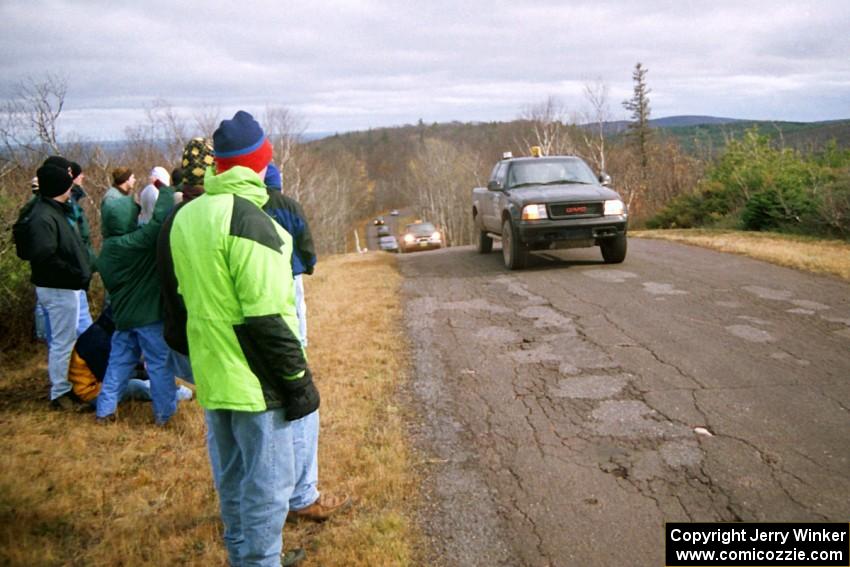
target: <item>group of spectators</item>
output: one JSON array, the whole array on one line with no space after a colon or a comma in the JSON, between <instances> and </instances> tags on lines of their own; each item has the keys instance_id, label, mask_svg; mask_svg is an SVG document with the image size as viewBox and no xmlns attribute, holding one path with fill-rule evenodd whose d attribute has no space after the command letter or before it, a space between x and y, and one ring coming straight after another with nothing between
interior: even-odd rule
<instances>
[{"instance_id":1,"label":"group of spectators","mask_svg":"<svg viewBox=\"0 0 850 567\"><path fill-rule=\"evenodd\" d=\"M59 156L48 157L36 173L33 198L23 207L13 229L18 256L30 262L37 299L36 319L42 321L47 344L51 407L61 410L93 409L99 425L116 421L118 403L127 398L151 400L155 424L165 426L177 410L178 401L191 399L193 390L176 384L175 376L193 384L198 403L205 409L209 455L224 527L224 539L231 565L295 565L305 557L302 549L281 552L284 520L322 521L350 504L350 497L318 492L319 395L306 359L307 327L302 274L312 274L317 260L309 227L300 205L282 192L282 178L272 161L273 149L262 128L248 112L241 111L219 125L211 140L195 137L185 146L181 166L170 175L164 167L153 167L147 187L136 193L134 172L121 166L112 172L113 183L100 202L101 251L95 255L81 202L86 196L81 165ZM92 322L86 293L94 271L101 273L107 301L97 321Z\"/></svg>"}]
</instances>

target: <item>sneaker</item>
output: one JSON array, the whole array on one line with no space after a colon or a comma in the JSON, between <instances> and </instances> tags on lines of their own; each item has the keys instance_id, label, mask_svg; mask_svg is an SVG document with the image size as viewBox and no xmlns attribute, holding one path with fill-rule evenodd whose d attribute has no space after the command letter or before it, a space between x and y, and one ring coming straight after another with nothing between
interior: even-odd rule
<instances>
[{"instance_id":1,"label":"sneaker","mask_svg":"<svg viewBox=\"0 0 850 567\"><path fill-rule=\"evenodd\" d=\"M296 522L300 520L307 520L317 522L323 522L336 513L346 509L351 506L351 498L347 495L328 495L323 492L314 503L302 509L289 511L287 517L287 521L292 522Z\"/></svg>"},{"instance_id":2,"label":"sneaker","mask_svg":"<svg viewBox=\"0 0 850 567\"><path fill-rule=\"evenodd\" d=\"M189 388L182 385L178 385L177 392L177 401L187 401L192 400L193 396L193 391Z\"/></svg>"},{"instance_id":3,"label":"sneaker","mask_svg":"<svg viewBox=\"0 0 850 567\"><path fill-rule=\"evenodd\" d=\"M117 418L115 414L109 414L102 417L96 417L95 422L98 425L107 425L116 422Z\"/></svg>"},{"instance_id":4,"label":"sneaker","mask_svg":"<svg viewBox=\"0 0 850 567\"><path fill-rule=\"evenodd\" d=\"M66 411L76 411L78 404L74 399L71 393L69 392L58 397L58 398L51 400L50 407L55 410Z\"/></svg>"},{"instance_id":5,"label":"sneaker","mask_svg":"<svg viewBox=\"0 0 850 567\"><path fill-rule=\"evenodd\" d=\"M306 557L305 551L301 548L297 548L285 552L281 554L281 563L282 567L290 567L298 564L302 562Z\"/></svg>"}]
</instances>

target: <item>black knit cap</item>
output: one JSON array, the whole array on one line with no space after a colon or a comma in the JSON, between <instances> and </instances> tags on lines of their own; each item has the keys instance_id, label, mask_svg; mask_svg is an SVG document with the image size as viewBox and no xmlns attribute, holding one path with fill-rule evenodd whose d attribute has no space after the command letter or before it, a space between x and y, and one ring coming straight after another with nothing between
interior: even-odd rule
<instances>
[{"instance_id":1,"label":"black knit cap","mask_svg":"<svg viewBox=\"0 0 850 567\"><path fill-rule=\"evenodd\" d=\"M73 162L70 162L71 173L73 178L75 179L82 173L82 169L81 165L76 162L71 161Z\"/></svg>"},{"instance_id":2,"label":"black knit cap","mask_svg":"<svg viewBox=\"0 0 850 567\"><path fill-rule=\"evenodd\" d=\"M49 157L44 161L43 165L52 165L63 169L67 169L72 167L72 162L61 156L54 155Z\"/></svg>"},{"instance_id":3,"label":"black knit cap","mask_svg":"<svg viewBox=\"0 0 850 567\"><path fill-rule=\"evenodd\" d=\"M39 194L45 197L50 198L56 197L62 195L70 189L73 183L73 179L67 169L53 164L45 164L37 170L37 175L39 186Z\"/></svg>"}]
</instances>

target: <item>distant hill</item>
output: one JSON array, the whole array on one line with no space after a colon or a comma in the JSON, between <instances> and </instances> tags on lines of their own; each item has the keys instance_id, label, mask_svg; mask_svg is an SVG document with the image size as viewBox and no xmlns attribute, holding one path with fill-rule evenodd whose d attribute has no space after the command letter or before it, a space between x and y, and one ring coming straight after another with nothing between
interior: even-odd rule
<instances>
[{"instance_id":1,"label":"distant hill","mask_svg":"<svg viewBox=\"0 0 850 567\"><path fill-rule=\"evenodd\" d=\"M676 138L683 149L690 153L697 153L711 156L724 147L728 140L742 137L746 131L755 128L761 133L768 136L787 147L795 148L806 152L819 150L833 139L841 147L850 148L850 119L807 123L778 121L753 121L739 120L723 123L706 123L691 125L684 125L662 128L663 134Z\"/></svg>"},{"instance_id":2,"label":"distant hill","mask_svg":"<svg viewBox=\"0 0 850 567\"><path fill-rule=\"evenodd\" d=\"M714 125L736 123L745 122L745 120L739 119L721 117L690 115L683 115L681 116L674 116L655 119L650 120L650 126L658 128L688 127L702 125Z\"/></svg>"},{"instance_id":3,"label":"distant hill","mask_svg":"<svg viewBox=\"0 0 850 567\"><path fill-rule=\"evenodd\" d=\"M685 115L658 118L650 121L651 126L661 135L675 138L686 152L705 158L717 155L730 139L741 138L747 130L754 128L781 144L807 152L819 150L834 139L840 147L850 148L850 119L816 122L758 121L712 116ZM305 141L323 147L345 147L358 153L376 144L382 144L387 148L397 148L423 137L435 137L479 148L492 148L493 155L499 155L518 141L517 134L523 127L524 120L506 122L454 122L396 126L388 128L376 128L365 131L341 133ZM612 143L618 143L630 123L626 121L612 121L605 124L606 133Z\"/></svg>"},{"instance_id":4,"label":"distant hill","mask_svg":"<svg viewBox=\"0 0 850 567\"><path fill-rule=\"evenodd\" d=\"M721 125L733 123L744 122L744 120L731 118L709 116L689 115L681 115L652 119L649 121L650 127L655 128L689 127L703 125ZM604 127L607 134L617 134L626 130L630 121L620 120L606 122ZM585 124L585 126L590 126L590 124Z\"/></svg>"}]
</instances>

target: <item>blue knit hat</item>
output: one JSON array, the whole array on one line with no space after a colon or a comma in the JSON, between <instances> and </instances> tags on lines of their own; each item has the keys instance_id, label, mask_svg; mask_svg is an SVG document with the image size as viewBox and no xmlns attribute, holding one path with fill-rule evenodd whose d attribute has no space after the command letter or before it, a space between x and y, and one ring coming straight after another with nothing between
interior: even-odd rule
<instances>
[{"instance_id":1,"label":"blue knit hat","mask_svg":"<svg viewBox=\"0 0 850 567\"><path fill-rule=\"evenodd\" d=\"M249 113L239 110L232 119L222 121L213 135L213 142L217 172L222 173L235 166L245 166L257 172L262 171L271 161L273 154L272 148L262 128Z\"/></svg>"},{"instance_id":2,"label":"blue knit hat","mask_svg":"<svg viewBox=\"0 0 850 567\"><path fill-rule=\"evenodd\" d=\"M273 163L269 163L266 173L265 177L264 182L267 187L271 189L275 189L282 192L282 179L281 174L278 168Z\"/></svg>"}]
</instances>

